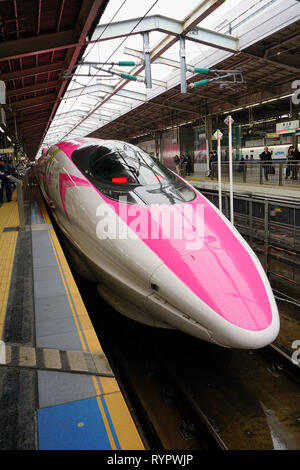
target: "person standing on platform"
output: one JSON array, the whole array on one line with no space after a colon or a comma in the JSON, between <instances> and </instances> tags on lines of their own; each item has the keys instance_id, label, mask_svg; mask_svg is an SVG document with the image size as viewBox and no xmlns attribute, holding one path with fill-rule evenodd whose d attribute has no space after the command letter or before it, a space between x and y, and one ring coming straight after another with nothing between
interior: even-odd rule
<instances>
[{"instance_id":1,"label":"person standing on platform","mask_svg":"<svg viewBox=\"0 0 300 470\"><path fill-rule=\"evenodd\" d=\"M213 153L211 150L209 153L209 172L208 176L209 178L212 174L212 161Z\"/></svg>"},{"instance_id":2,"label":"person standing on platform","mask_svg":"<svg viewBox=\"0 0 300 470\"><path fill-rule=\"evenodd\" d=\"M286 174L285 179L288 179L289 175L290 177L291 170L293 167L293 160L292 151L293 147L291 145L288 149L287 157L286 155L287 161Z\"/></svg>"},{"instance_id":3,"label":"person standing on platform","mask_svg":"<svg viewBox=\"0 0 300 470\"><path fill-rule=\"evenodd\" d=\"M186 159L186 175L189 176L190 176L192 167L191 162L191 157L188 155L187 154L185 161Z\"/></svg>"},{"instance_id":4,"label":"person standing on platform","mask_svg":"<svg viewBox=\"0 0 300 470\"><path fill-rule=\"evenodd\" d=\"M4 202L3 201L3 190L5 187L7 203L11 201L11 182L9 178L7 177L12 175L12 168L7 165L7 163L0 159L0 203Z\"/></svg>"},{"instance_id":5,"label":"person standing on platform","mask_svg":"<svg viewBox=\"0 0 300 470\"><path fill-rule=\"evenodd\" d=\"M180 155L180 174L183 176L185 176L185 166L186 160L184 155L182 155L184 154Z\"/></svg>"},{"instance_id":6,"label":"person standing on platform","mask_svg":"<svg viewBox=\"0 0 300 470\"><path fill-rule=\"evenodd\" d=\"M213 154L211 160L211 170L212 176L213 178L217 176L217 165L218 159L217 152L215 151L213 151Z\"/></svg>"},{"instance_id":7,"label":"person standing on platform","mask_svg":"<svg viewBox=\"0 0 300 470\"><path fill-rule=\"evenodd\" d=\"M178 155L177 155L174 157L174 161L177 174L180 175L180 159Z\"/></svg>"},{"instance_id":8,"label":"person standing on platform","mask_svg":"<svg viewBox=\"0 0 300 470\"><path fill-rule=\"evenodd\" d=\"M292 168L292 175L291 179L296 180L298 179L298 167L300 163L300 153L293 145L289 147L290 158L289 161Z\"/></svg>"},{"instance_id":9,"label":"person standing on platform","mask_svg":"<svg viewBox=\"0 0 300 470\"><path fill-rule=\"evenodd\" d=\"M268 181L268 174L270 173L270 169L272 164L272 161L271 152L269 152L268 147L265 147L264 152L263 152L259 155L262 162L264 168L264 172L265 180Z\"/></svg>"}]
</instances>

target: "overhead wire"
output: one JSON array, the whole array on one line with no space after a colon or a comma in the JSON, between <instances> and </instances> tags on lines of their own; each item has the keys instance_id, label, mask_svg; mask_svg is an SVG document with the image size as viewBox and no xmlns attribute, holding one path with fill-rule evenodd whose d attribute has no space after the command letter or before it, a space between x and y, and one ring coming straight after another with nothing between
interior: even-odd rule
<instances>
[{"instance_id":1,"label":"overhead wire","mask_svg":"<svg viewBox=\"0 0 300 470\"><path fill-rule=\"evenodd\" d=\"M95 78L102 69L103 67L111 58L128 38L146 16L151 10L158 2L160 0L155 0L151 6L146 12L139 20L136 24L115 49L106 60L98 70L91 78L80 93L76 98L74 105L75 106L78 100L82 94L85 88L89 85L93 78ZM68 133L63 136L63 139L71 133L74 129L79 126L81 121L75 125ZM99 103L92 111L88 116L93 114L100 106L100 104ZM83 123L83 121L88 118L86 116L82 121ZM125 0L122 5L123 7L123 4L128 0ZM97 39L98 40L99 40L101 36ZM103 34L105 30L104 30L102 34Z\"/></svg>"}]
</instances>

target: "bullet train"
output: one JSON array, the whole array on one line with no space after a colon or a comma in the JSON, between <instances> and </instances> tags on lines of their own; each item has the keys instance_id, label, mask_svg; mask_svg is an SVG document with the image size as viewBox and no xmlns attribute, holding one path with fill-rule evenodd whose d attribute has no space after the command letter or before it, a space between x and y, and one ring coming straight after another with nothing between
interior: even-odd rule
<instances>
[{"instance_id":1,"label":"bullet train","mask_svg":"<svg viewBox=\"0 0 300 470\"><path fill-rule=\"evenodd\" d=\"M288 148L293 144L289 143L291 144L287 144L269 145L268 148L271 153L272 151L272 161L276 162L277 161L286 160L288 152ZM243 156L245 160L247 155L249 159L253 159L255 161L260 161L260 157L259 156L264 150L265 146L258 146L256 147L245 147L241 149L242 156ZM300 152L300 144L298 144L298 149Z\"/></svg>"},{"instance_id":2,"label":"bullet train","mask_svg":"<svg viewBox=\"0 0 300 470\"><path fill-rule=\"evenodd\" d=\"M250 349L263 347L274 341L279 331L279 316L275 300L267 277L256 255L227 218L198 191L189 184L138 147L121 141L81 138L57 143L43 153L35 166L36 175L43 195L57 223L68 241L70 252L77 271L86 278L97 283L100 295L120 313L132 319L150 326L176 329L203 340L228 348Z\"/></svg>"}]
</instances>

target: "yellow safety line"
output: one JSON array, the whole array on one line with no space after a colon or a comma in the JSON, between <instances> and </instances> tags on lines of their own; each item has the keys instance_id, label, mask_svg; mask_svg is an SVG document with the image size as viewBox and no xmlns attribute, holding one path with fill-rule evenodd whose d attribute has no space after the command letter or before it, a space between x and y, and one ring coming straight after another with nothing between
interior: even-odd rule
<instances>
[{"instance_id":1,"label":"yellow safety line","mask_svg":"<svg viewBox=\"0 0 300 470\"><path fill-rule=\"evenodd\" d=\"M103 398L105 401L110 418L115 427L116 433L120 446L124 450L140 450L144 449L143 443L136 427L134 424L131 416L127 406L124 406L124 398L120 392L117 393L106 395Z\"/></svg>"},{"instance_id":2,"label":"yellow safety line","mask_svg":"<svg viewBox=\"0 0 300 470\"><path fill-rule=\"evenodd\" d=\"M0 283L0 339L2 338L7 304L9 294L14 258L18 232L2 232L0 239L0 262L1 266Z\"/></svg>"},{"instance_id":3,"label":"yellow safety line","mask_svg":"<svg viewBox=\"0 0 300 470\"><path fill-rule=\"evenodd\" d=\"M7 304L10 288L11 278L13 267L14 257L18 234L17 232L3 232L4 227L11 227L19 225L19 221L17 204L15 201L15 190L13 193L13 202L3 204L0 209L0 264L1 268L0 277L0 339L2 338Z\"/></svg>"},{"instance_id":4,"label":"yellow safety line","mask_svg":"<svg viewBox=\"0 0 300 470\"><path fill-rule=\"evenodd\" d=\"M86 347L78 322L75 311L74 312L73 304L70 298L70 297L66 283L58 257L58 255L56 252L54 243L55 243L52 239L50 232L50 231L48 233L52 246L54 254L56 258L57 263L60 273L61 277L66 293L72 313L77 330L81 343L84 352L86 352Z\"/></svg>"},{"instance_id":5,"label":"yellow safety line","mask_svg":"<svg viewBox=\"0 0 300 470\"><path fill-rule=\"evenodd\" d=\"M112 450L116 450L117 448L116 444L114 440L110 426L108 422L107 417L100 398L101 392L100 390L95 376L92 377L97 396L96 398L98 404L99 410L101 414L104 424L107 434Z\"/></svg>"}]
</instances>

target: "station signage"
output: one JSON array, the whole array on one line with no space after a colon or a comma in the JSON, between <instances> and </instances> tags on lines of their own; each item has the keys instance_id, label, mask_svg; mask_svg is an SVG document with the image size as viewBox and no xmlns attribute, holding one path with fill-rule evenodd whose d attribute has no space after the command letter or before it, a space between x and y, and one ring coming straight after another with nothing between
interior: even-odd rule
<instances>
[{"instance_id":1,"label":"station signage","mask_svg":"<svg viewBox=\"0 0 300 470\"><path fill-rule=\"evenodd\" d=\"M265 137L268 138L273 138L273 139L278 137L280 136L276 133L266 133Z\"/></svg>"},{"instance_id":2,"label":"station signage","mask_svg":"<svg viewBox=\"0 0 300 470\"><path fill-rule=\"evenodd\" d=\"M223 135L221 131L219 130L217 130L213 135L216 140L218 140L218 138L219 136L219 139L222 139Z\"/></svg>"},{"instance_id":3,"label":"station signage","mask_svg":"<svg viewBox=\"0 0 300 470\"><path fill-rule=\"evenodd\" d=\"M288 134L295 133L296 131L299 127L299 120L290 120L292 121L287 121L279 123L276 124L276 133L279 134Z\"/></svg>"}]
</instances>

